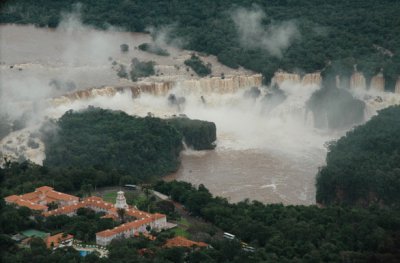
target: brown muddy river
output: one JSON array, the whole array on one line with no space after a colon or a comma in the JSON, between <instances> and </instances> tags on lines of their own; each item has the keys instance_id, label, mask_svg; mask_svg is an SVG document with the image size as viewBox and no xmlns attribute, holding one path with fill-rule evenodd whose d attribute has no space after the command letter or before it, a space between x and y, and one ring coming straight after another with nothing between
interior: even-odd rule
<instances>
[{"instance_id":1,"label":"brown muddy river","mask_svg":"<svg viewBox=\"0 0 400 263\"><path fill-rule=\"evenodd\" d=\"M204 184L214 194L225 197L232 203L247 198L269 203L302 204L315 204L315 176L319 166L324 164L326 152L324 142L336 137L315 131L304 117L304 104L315 88L288 85L284 90L288 96L287 100L271 112L264 112L260 101L253 102L244 100L242 92L224 95L220 94L206 94L207 105L203 105L198 94L184 94L186 98L186 107L180 112L169 108L166 98L147 96L134 100L129 96L120 95L113 98L104 98L81 102L56 109L64 111L90 105L123 110L129 113L143 116L150 112L162 117L166 115L181 113L193 118L215 122L217 127L217 146L215 150L196 152L189 150L182 152L182 165L178 172L166 177L166 181L173 179L188 181L197 185ZM150 40L148 35L117 32L101 32L90 29L81 30L73 25L57 30L39 29L30 26L0 25L0 83L3 99L16 103L20 101L35 100L53 95L48 84L51 79L56 77L66 80L73 80L79 88L99 85L116 84L120 82L110 65L109 57L126 63L132 57L120 55L119 45L126 42L133 46ZM172 56L158 62L170 65L182 60L175 49L171 49ZM132 50L130 54L135 52L144 60L148 55ZM179 96L181 90L177 89L173 92Z\"/></svg>"},{"instance_id":2,"label":"brown muddy river","mask_svg":"<svg viewBox=\"0 0 400 263\"><path fill-rule=\"evenodd\" d=\"M282 156L278 156L251 150L238 151L234 150L217 150L198 153L184 153L182 156L182 166L177 173L166 177L166 181L174 179L186 181L196 184L205 184L211 192L217 195L225 197L232 202L242 201L245 198L253 199L269 203L302 204L311 204L315 203L315 196L314 177L313 173L316 169L316 164L322 163L324 154L322 151L320 157L316 156L314 160L309 160L309 163L304 163L304 160L289 159Z\"/></svg>"}]
</instances>

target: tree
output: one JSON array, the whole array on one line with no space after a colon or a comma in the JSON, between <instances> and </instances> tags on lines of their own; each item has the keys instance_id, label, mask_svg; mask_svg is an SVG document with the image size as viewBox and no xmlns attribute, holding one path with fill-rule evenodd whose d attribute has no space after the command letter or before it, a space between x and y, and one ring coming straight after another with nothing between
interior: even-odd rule
<instances>
[{"instance_id":1,"label":"tree","mask_svg":"<svg viewBox=\"0 0 400 263\"><path fill-rule=\"evenodd\" d=\"M129 50L129 45L125 44L121 44L120 47L121 52L124 53L128 52Z\"/></svg>"},{"instance_id":2,"label":"tree","mask_svg":"<svg viewBox=\"0 0 400 263\"><path fill-rule=\"evenodd\" d=\"M81 188L81 191L85 194L83 195L90 196L92 195L93 187L91 184L83 184Z\"/></svg>"},{"instance_id":3,"label":"tree","mask_svg":"<svg viewBox=\"0 0 400 263\"><path fill-rule=\"evenodd\" d=\"M121 222L125 222L125 220L126 210L123 208L118 208L117 211L118 216Z\"/></svg>"},{"instance_id":4,"label":"tree","mask_svg":"<svg viewBox=\"0 0 400 263\"><path fill-rule=\"evenodd\" d=\"M47 204L48 208L49 211L54 210L58 208L58 204L56 202L52 202Z\"/></svg>"}]
</instances>

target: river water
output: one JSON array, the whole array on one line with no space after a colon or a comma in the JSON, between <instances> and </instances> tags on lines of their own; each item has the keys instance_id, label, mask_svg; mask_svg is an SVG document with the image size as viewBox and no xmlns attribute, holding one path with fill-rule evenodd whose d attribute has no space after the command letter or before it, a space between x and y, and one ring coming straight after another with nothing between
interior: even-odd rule
<instances>
[{"instance_id":1,"label":"river water","mask_svg":"<svg viewBox=\"0 0 400 263\"><path fill-rule=\"evenodd\" d=\"M315 204L315 176L320 166L324 165L327 149L323 146L326 142L339 137L344 132L330 133L315 130L305 111L305 102L317 87L294 85L287 83L283 88L287 96L286 101L272 110L266 111L262 99L254 100L245 99L242 91L231 94L189 94L178 87L172 92L178 96L186 96L186 106L179 111L168 104L166 97L157 97L145 95L133 101L131 94L119 94L111 98L105 97L76 102L44 111L51 116L58 116L69 109L79 109L91 105L114 109L123 110L133 115L145 116L149 112L161 117L170 116L174 114L184 114L191 118L216 122L217 130L217 148L212 151L195 151L187 149L181 153L182 165L177 172L164 178L168 180L176 179L190 182L196 185L203 184L214 194L225 197L233 203L247 198L269 203L302 204ZM150 36L141 34L134 35L120 32L73 29L73 25L66 28L57 30L39 29L29 26L1 25L0 30L0 64L2 99L3 105L7 101L22 105L25 101L42 99L56 95L53 90L49 90L49 81L55 77L76 82L78 88L93 86L119 84L120 80L110 66L109 57L124 62L131 58L120 54L119 45L126 42L133 46L150 40ZM175 58L163 58L158 63L172 65L182 60L177 49L171 49ZM145 60L147 55L136 51L131 51L137 53ZM201 102L200 95L204 96L206 103ZM19 111L15 106L6 108ZM216 64L215 68L225 68ZM183 68L180 73L185 74Z\"/></svg>"},{"instance_id":2,"label":"river water","mask_svg":"<svg viewBox=\"0 0 400 263\"><path fill-rule=\"evenodd\" d=\"M186 181L193 183L197 185L202 184L206 185L213 194L225 197L232 202L240 201L246 198L257 200L268 203L303 204L311 204L315 203L315 196L314 177L318 166L323 163L325 153L316 151L314 155L308 158L300 159L289 158L285 156L252 150L240 150L218 149L211 151L196 153L191 151L182 153L182 165L178 172L166 178L168 180L174 179Z\"/></svg>"}]
</instances>

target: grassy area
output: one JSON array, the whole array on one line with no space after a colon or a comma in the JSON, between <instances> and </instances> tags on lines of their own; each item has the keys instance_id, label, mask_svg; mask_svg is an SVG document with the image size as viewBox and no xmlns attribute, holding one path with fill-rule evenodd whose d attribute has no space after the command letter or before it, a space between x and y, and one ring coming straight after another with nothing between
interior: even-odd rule
<instances>
[{"instance_id":1,"label":"grassy area","mask_svg":"<svg viewBox=\"0 0 400 263\"><path fill-rule=\"evenodd\" d=\"M127 200L128 204L132 204L138 206L139 208L140 204L141 204L146 202L147 198L144 194L141 193L141 194L134 196L131 197L133 198L128 198L127 196Z\"/></svg>"},{"instance_id":2,"label":"grassy area","mask_svg":"<svg viewBox=\"0 0 400 263\"><path fill-rule=\"evenodd\" d=\"M187 220L186 218L180 217L182 218L178 221L178 225L180 226L184 226L183 227L187 228L191 225L190 224Z\"/></svg>"},{"instance_id":3,"label":"grassy area","mask_svg":"<svg viewBox=\"0 0 400 263\"><path fill-rule=\"evenodd\" d=\"M186 230L190 227L190 223L186 220L188 219L181 217L181 219L177 222L178 226L175 228L170 230L176 235L174 236L182 236L188 238L190 238L190 233Z\"/></svg>"},{"instance_id":4,"label":"grassy area","mask_svg":"<svg viewBox=\"0 0 400 263\"><path fill-rule=\"evenodd\" d=\"M104 194L102 198L103 198L104 201L112 203L115 203L117 195L117 192L108 192Z\"/></svg>"},{"instance_id":5,"label":"grassy area","mask_svg":"<svg viewBox=\"0 0 400 263\"><path fill-rule=\"evenodd\" d=\"M175 235L176 236L182 236L188 238L190 238L190 234L184 229L180 227L177 227L171 230Z\"/></svg>"},{"instance_id":6,"label":"grassy area","mask_svg":"<svg viewBox=\"0 0 400 263\"><path fill-rule=\"evenodd\" d=\"M140 194L132 192L124 192L124 194L128 204L131 205L137 205L141 202L143 202L146 200L146 196L145 195L140 193ZM113 192L108 192L103 194L102 196L103 200L107 202L114 203L116 202L117 192L117 191Z\"/></svg>"}]
</instances>

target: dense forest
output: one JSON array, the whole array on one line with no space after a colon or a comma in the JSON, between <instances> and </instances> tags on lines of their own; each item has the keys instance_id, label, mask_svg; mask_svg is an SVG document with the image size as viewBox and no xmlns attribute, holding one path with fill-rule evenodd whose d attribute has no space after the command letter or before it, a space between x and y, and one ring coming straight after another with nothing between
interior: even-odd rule
<instances>
[{"instance_id":1,"label":"dense forest","mask_svg":"<svg viewBox=\"0 0 400 263\"><path fill-rule=\"evenodd\" d=\"M364 125L355 128L337 141L330 143L325 166L318 171L316 181L318 206L287 206L246 200L233 204L220 197L215 197L202 185L195 187L189 183L156 181L162 176L177 169L183 141L195 150L213 149L216 138L216 128L214 123L182 118L163 120L149 116L144 118L130 116L122 112L105 110L91 107L81 112L68 111L57 121L48 121L41 129L46 147L46 158L43 167L30 162L14 163L7 161L0 169L0 262L258 262L400 262L400 153L400 106L393 106L383 110ZM41 27L57 27L65 13L80 11L83 23L104 29L114 26L129 31L147 32L150 25L158 30L170 29L167 41L182 43L183 48L217 56L219 61L233 68L241 66L262 73L267 83L278 69L302 74L322 69L323 81L320 90L314 93L306 106L312 111L319 128L345 128L362 121L365 105L361 101L353 98L349 92L336 86L336 75L340 74L340 82L346 87L355 66L366 75L367 83L374 74L383 71L386 90L392 90L400 72L400 28L399 24L400 0L339 0L335 1L315 0L207 0L203 1L187 0L131 0L117 1L97 0L8 0L1 3L0 23L34 24ZM83 241L94 242L94 233L118 224L90 210L80 209L76 217L56 216L45 220L28 209L5 205L3 196L29 192L42 185L49 185L59 191L72 192L80 196L88 195L97 187L140 183L153 181L153 188L169 196L174 201L181 203L190 215L206 222L219 229L236 235L237 239L227 240L209 235L206 240L213 248L205 249L163 248L162 244L172 233L154 233L158 238L152 241L142 237L113 241L109 247L109 257L100 259L95 253L82 258L77 251L67 248L49 251L41 239L33 239L29 248L19 249L9 235L32 228L55 233L61 231L73 234ZM154 74L154 63L134 60L130 71L121 65L118 73L120 77L133 79ZM23 120L11 121L8 116L0 114L0 139L9 132L23 128ZM187 59L186 65L192 67L200 76L211 73L198 56ZM263 98L267 102L275 101L275 106L286 98L283 92L273 86L273 93ZM140 50L167 56L162 48L143 45ZM255 248L254 252L243 251L241 241ZM129 50L127 43L120 51Z\"/></svg>"},{"instance_id":2,"label":"dense forest","mask_svg":"<svg viewBox=\"0 0 400 263\"><path fill-rule=\"evenodd\" d=\"M61 191L67 192L76 191L84 191L98 187L115 185L134 184L151 181L176 170L179 164L179 154L182 148L182 140L187 146L197 150L214 149L216 137L216 127L214 123L180 117L164 120L152 117L143 118L130 116L122 112L90 107L86 110L78 112L68 111L57 122L51 121L45 123L41 128L43 140L46 146L46 159L43 167L30 162L16 163L6 162L5 179L3 183L5 194L22 193L32 191L37 187L44 185L50 185Z\"/></svg>"},{"instance_id":3,"label":"dense forest","mask_svg":"<svg viewBox=\"0 0 400 263\"><path fill-rule=\"evenodd\" d=\"M237 236L235 240L227 240L211 235L205 240L213 248L198 250L179 248L163 248L162 243L174 234L168 232L152 233L158 237L153 241L140 237L113 241L109 247L110 254L108 258L99 259L95 254L83 258L73 249L59 249L54 252L46 249L42 240L35 238L27 249L17 248L8 235L31 228L52 232L64 231L73 234L81 240L93 240L95 231L108 228L114 224L110 219L100 219L101 215L87 209L81 209L76 217L54 216L44 221L39 216L31 217L32 212L25 208L17 209L11 206L5 206L3 200L0 201L0 254L2 262L122 262L257 262L396 262L400 260L399 210L389 210L376 207L362 208L334 207L319 208L315 206L284 206L280 204L266 205L256 201L251 202L247 200L231 205L226 199L212 196L202 184L197 189L188 183L175 181L170 183L158 182L154 188L168 195L174 200L182 203L193 216L199 217ZM247 252L241 248L241 242L246 242L257 249L253 252ZM0 176L4 179L10 168L0 169ZM144 247L147 253L139 253Z\"/></svg>"},{"instance_id":4,"label":"dense forest","mask_svg":"<svg viewBox=\"0 0 400 263\"><path fill-rule=\"evenodd\" d=\"M82 259L74 250L63 249L53 253L46 249L40 240L35 240L28 249L17 249L7 234L34 227L48 231L62 230L77 235L82 240L93 240L93 235L96 231L110 226L111 221L105 221L89 211L80 211L79 216L71 220L62 216L43 221L29 218L31 212L26 209L17 209L5 205L1 200L0 233L0 243L2 254L2 262L38 262L70 260L77 262L262 262L397 262L400 258L400 215L398 209L378 206L383 202L398 201L398 180L395 167L398 162L396 153L398 122L394 119L399 115L400 107L396 106L382 111L368 123L359 127L337 142L331 144L326 167L322 169L318 179L318 190L317 199L327 204L323 209L313 206L286 206L279 204L266 205L259 202L246 200L232 205L224 198L212 196L204 186L195 187L188 183L175 181L168 183L160 181L154 184L154 189L170 196L172 200L182 203L191 214L213 224L219 228L235 235L239 238L233 241L223 240L212 237L207 241L214 249L188 250L179 248L167 249L159 246L166 239L165 233L160 233L156 241L137 238L113 242L110 246L110 255L108 259L98 259L95 254ZM27 163L7 163L5 169L0 169L1 195L31 191L36 186L47 184L53 186L62 191L79 191L83 194L88 192L96 184L111 185L115 179L117 185L125 175L121 170L113 170L109 173L102 173L92 168L85 169L78 166L72 168L44 167ZM102 126L101 118L110 114L116 119L121 114L125 124L129 123L123 113L96 109L91 109L80 113L69 112L65 116L79 119L86 114L97 120L94 126ZM336 202L337 185L343 182L347 183L340 193L340 202L346 204L358 204L361 195L354 199L355 194L367 194L368 198L372 197L367 208L328 205ZM246 242L257 249L253 253L242 251L240 241ZM143 255L138 251L144 247L150 252ZM79 125L84 126L91 122L89 118ZM363 189L375 189L372 195ZM108 145L106 139L103 144Z\"/></svg>"},{"instance_id":5,"label":"dense forest","mask_svg":"<svg viewBox=\"0 0 400 263\"><path fill-rule=\"evenodd\" d=\"M186 118L178 117L180 118L172 118L167 120L168 123L173 126L182 134L185 144L195 150L209 150L215 148L216 134L216 125L212 122L203 121L199 120L193 120Z\"/></svg>"},{"instance_id":6,"label":"dense forest","mask_svg":"<svg viewBox=\"0 0 400 263\"><path fill-rule=\"evenodd\" d=\"M234 234L244 241L259 248L258 252L253 259L256 262L393 262L400 260L400 237L399 233L400 225L400 210L388 210L371 207L367 209L357 208L336 207L332 206L322 209L315 206L284 206L280 204L272 204L266 205L256 201L245 200L236 204L229 204L225 198L213 197L205 187L201 185L196 189L190 183L180 182L158 182L155 189L168 195L174 200L182 203L190 212L207 220L224 230Z\"/></svg>"},{"instance_id":7,"label":"dense forest","mask_svg":"<svg viewBox=\"0 0 400 263\"><path fill-rule=\"evenodd\" d=\"M152 117L141 118L129 115L123 112L106 110L90 107L86 110L79 112L67 111L57 122L49 121L41 128L43 140L46 146L46 155L45 166L56 168L65 168L74 169L78 167L105 172L117 171L121 174L129 175L134 180L150 180L177 170L179 163L179 154L182 148L182 141L196 150L213 149L216 138L216 128L214 123L186 118L174 118L166 120Z\"/></svg>"},{"instance_id":8,"label":"dense forest","mask_svg":"<svg viewBox=\"0 0 400 263\"><path fill-rule=\"evenodd\" d=\"M52 167L77 167L92 168L106 172L115 170L130 174L138 178L143 178L164 175L177 169L179 164L178 158L182 145L182 137L176 129L160 119L151 117L142 118L131 116L119 111L112 111L89 107L86 111L78 112L68 111L55 123L48 123L42 128L44 141L46 146L46 158L44 165Z\"/></svg>"},{"instance_id":9,"label":"dense forest","mask_svg":"<svg viewBox=\"0 0 400 263\"><path fill-rule=\"evenodd\" d=\"M188 0L152 1L60 0L8 0L1 6L0 23L29 23L41 26L57 27L63 13L73 11L75 2L81 3L82 22L101 28L106 28L110 25L120 27L128 31L145 31L150 26L157 28L173 25L170 37L183 39L184 48L216 55L221 62L231 67L241 66L263 73L266 80L270 80L273 73L279 68L288 71L311 72L322 69L329 60L339 65L338 72L347 75L353 70L353 65L357 64L359 69L365 73L368 79L382 68L386 79L386 89L393 90L395 81L400 72L400 30L398 16L400 9L400 2L395 0L339 0L335 1L313 0L270 0L266 1L256 0L212 0L202 1ZM244 45L239 32L248 26L256 30L244 35L250 43ZM276 46L274 40L278 41Z\"/></svg>"},{"instance_id":10,"label":"dense forest","mask_svg":"<svg viewBox=\"0 0 400 263\"><path fill-rule=\"evenodd\" d=\"M394 205L398 206L400 203L400 168L399 170L400 158L399 152L400 146L400 141L399 137L400 127L400 106L392 106L381 111L364 125L357 127L350 131L343 137L329 146L329 151L326 160L326 165L319 172L317 176L317 201L326 204L350 204L369 205L373 204L388 205Z\"/></svg>"}]
</instances>

